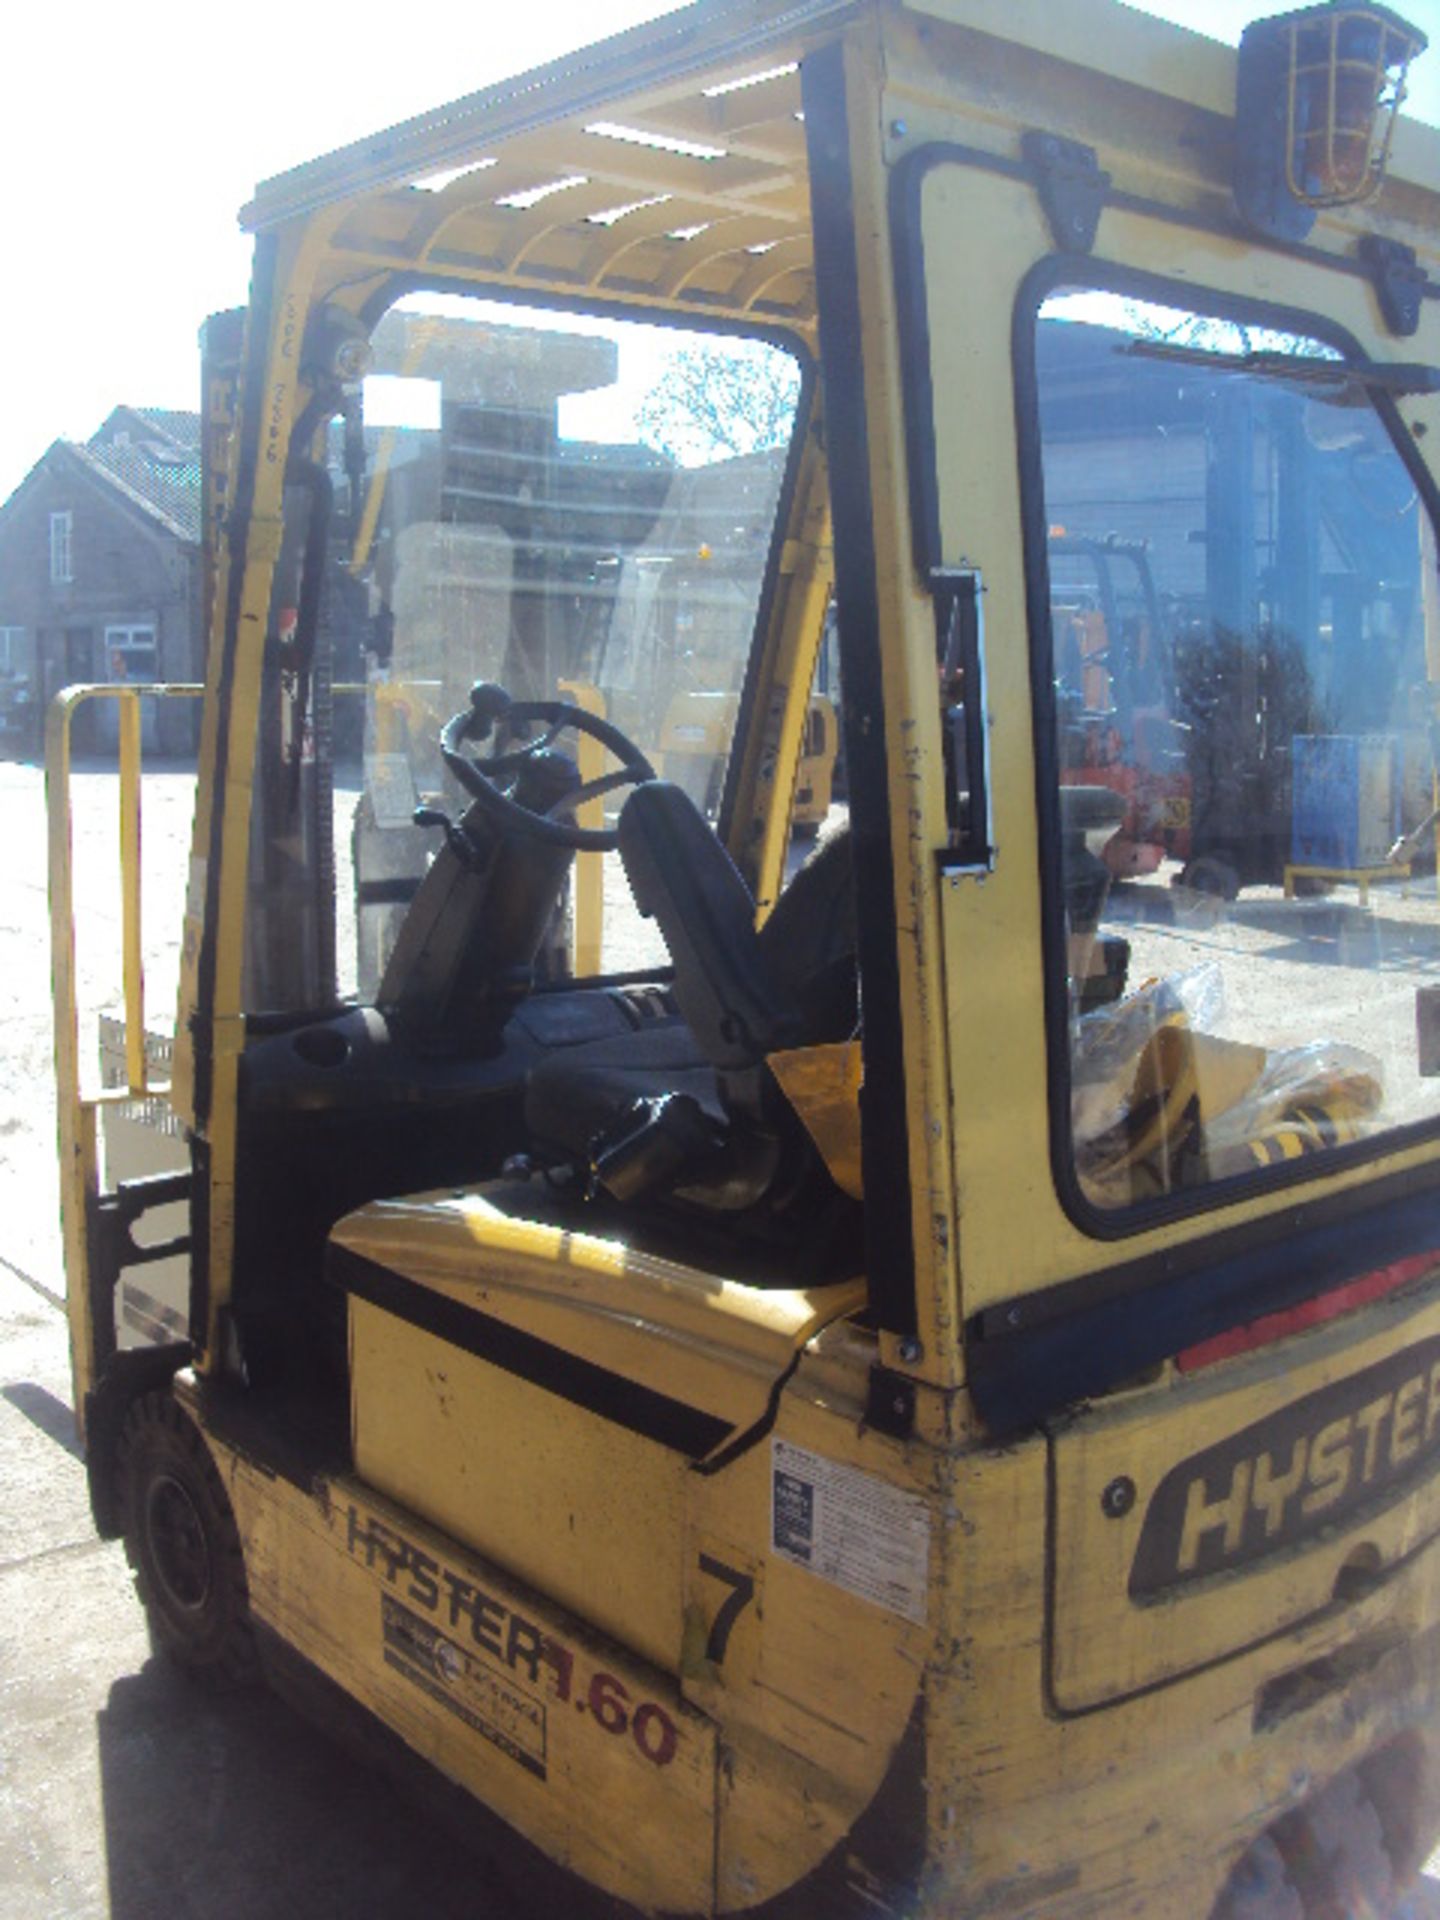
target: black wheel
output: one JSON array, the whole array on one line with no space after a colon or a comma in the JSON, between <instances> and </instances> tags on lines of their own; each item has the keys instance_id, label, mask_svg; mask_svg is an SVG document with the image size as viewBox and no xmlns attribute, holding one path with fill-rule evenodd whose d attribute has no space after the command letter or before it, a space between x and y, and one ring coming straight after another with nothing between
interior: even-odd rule
<instances>
[{"instance_id":1,"label":"black wheel","mask_svg":"<svg viewBox=\"0 0 1440 1920\"><path fill-rule=\"evenodd\" d=\"M1237 1863L1210 1917L1215 1920L1406 1920L1428 1910L1423 1891L1407 1892L1433 1841L1437 1803L1428 1749L1418 1735L1404 1735L1345 1772L1259 1837Z\"/></svg>"},{"instance_id":2,"label":"black wheel","mask_svg":"<svg viewBox=\"0 0 1440 1920\"><path fill-rule=\"evenodd\" d=\"M1352 1920L1353 1915L1392 1915L1398 1892L1394 1867L1385 1844L1382 1823L1357 1770L1343 1772L1299 1811L1278 1823L1274 1833L1292 1880L1302 1892L1307 1920Z\"/></svg>"},{"instance_id":3,"label":"black wheel","mask_svg":"<svg viewBox=\"0 0 1440 1920\"><path fill-rule=\"evenodd\" d=\"M1207 854L1190 859L1179 875L1175 884L1192 892L1211 895L1225 901L1235 901L1240 891L1240 880L1236 867L1222 854Z\"/></svg>"},{"instance_id":4,"label":"black wheel","mask_svg":"<svg viewBox=\"0 0 1440 1920\"><path fill-rule=\"evenodd\" d=\"M1398 1736L1360 1764L1360 1774L1383 1828L1386 1847L1394 1864L1397 1882L1407 1886L1418 1874L1434 1848L1440 1828L1440 1769L1432 1745L1415 1729ZM1432 1890L1436 1905L1440 1907L1440 1891Z\"/></svg>"},{"instance_id":5,"label":"black wheel","mask_svg":"<svg viewBox=\"0 0 1440 1920\"><path fill-rule=\"evenodd\" d=\"M1212 1920L1305 1920L1305 1910L1299 1893L1289 1878L1284 1860L1273 1840L1263 1835L1249 1849L1236 1866L1212 1915Z\"/></svg>"},{"instance_id":6,"label":"black wheel","mask_svg":"<svg viewBox=\"0 0 1440 1920\"><path fill-rule=\"evenodd\" d=\"M156 1648L205 1680L222 1687L246 1686L259 1678L258 1661L250 1625L243 1553L231 1506L211 1456L198 1429L169 1393L157 1392L139 1397L126 1412L116 1456L124 1542Z\"/></svg>"}]
</instances>

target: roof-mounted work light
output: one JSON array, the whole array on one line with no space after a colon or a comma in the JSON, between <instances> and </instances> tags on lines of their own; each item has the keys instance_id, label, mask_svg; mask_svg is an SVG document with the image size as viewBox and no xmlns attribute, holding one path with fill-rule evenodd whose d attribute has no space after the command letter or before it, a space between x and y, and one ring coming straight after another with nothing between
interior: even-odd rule
<instances>
[{"instance_id":1,"label":"roof-mounted work light","mask_svg":"<svg viewBox=\"0 0 1440 1920\"><path fill-rule=\"evenodd\" d=\"M1316 209L1355 204L1374 198L1382 183L1409 64L1426 48L1426 36L1386 7L1331 1L1249 24L1241 39L1237 77L1235 197L1244 219L1263 232L1288 240L1303 237L1313 223Z\"/></svg>"}]
</instances>

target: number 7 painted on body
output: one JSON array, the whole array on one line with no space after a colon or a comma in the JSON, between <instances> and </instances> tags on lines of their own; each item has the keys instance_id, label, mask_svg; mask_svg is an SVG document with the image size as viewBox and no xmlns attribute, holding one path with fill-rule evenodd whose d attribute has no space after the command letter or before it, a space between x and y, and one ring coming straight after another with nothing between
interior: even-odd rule
<instances>
[{"instance_id":1,"label":"number 7 painted on body","mask_svg":"<svg viewBox=\"0 0 1440 1920\"><path fill-rule=\"evenodd\" d=\"M701 1552L698 1559L700 1571L730 1587L731 1591L720 1607L712 1623L704 1656L717 1666L723 1663L730 1635L739 1616L754 1597L755 1584L753 1576Z\"/></svg>"}]
</instances>

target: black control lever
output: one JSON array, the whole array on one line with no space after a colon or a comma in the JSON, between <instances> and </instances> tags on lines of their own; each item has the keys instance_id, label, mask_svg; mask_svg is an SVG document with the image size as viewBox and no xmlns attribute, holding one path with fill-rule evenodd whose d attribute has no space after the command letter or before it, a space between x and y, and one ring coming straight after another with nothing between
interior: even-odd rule
<instances>
[{"instance_id":1,"label":"black control lever","mask_svg":"<svg viewBox=\"0 0 1440 1920\"><path fill-rule=\"evenodd\" d=\"M412 817L414 825L423 828L437 827L443 830L447 844L460 862L468 869L479 870L482 862L479 850L463 828L441 809L424 805L416 808Z\"/></svg>"}]
</instances>

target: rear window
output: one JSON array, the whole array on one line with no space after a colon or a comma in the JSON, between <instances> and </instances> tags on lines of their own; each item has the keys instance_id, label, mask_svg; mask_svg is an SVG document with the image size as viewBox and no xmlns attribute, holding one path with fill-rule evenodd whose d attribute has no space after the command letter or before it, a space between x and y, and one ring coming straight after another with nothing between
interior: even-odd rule
<instances>
[{"instance_id":1,"label":"rear window","mask_svg":"<svg viewBox=\"0 0 1440 1920\"><path fill-rule=\"evenodd\" d=\"M1440 1113L1440 905L1437 901L1435 710L1440 653L1434 528L1370 390L1322 340L1080 286L1053 292L1039 309L1035 347L1048 595L1046 630L1036 637L1053 697L1049 753L1060 845L1053 924L1065 926L1065 1031L1058 1036L1071 1171L1087 1204L1112 1213L1277 1170L1320 1169L1334 1155Z\"/></svg>"}]
</instances>

